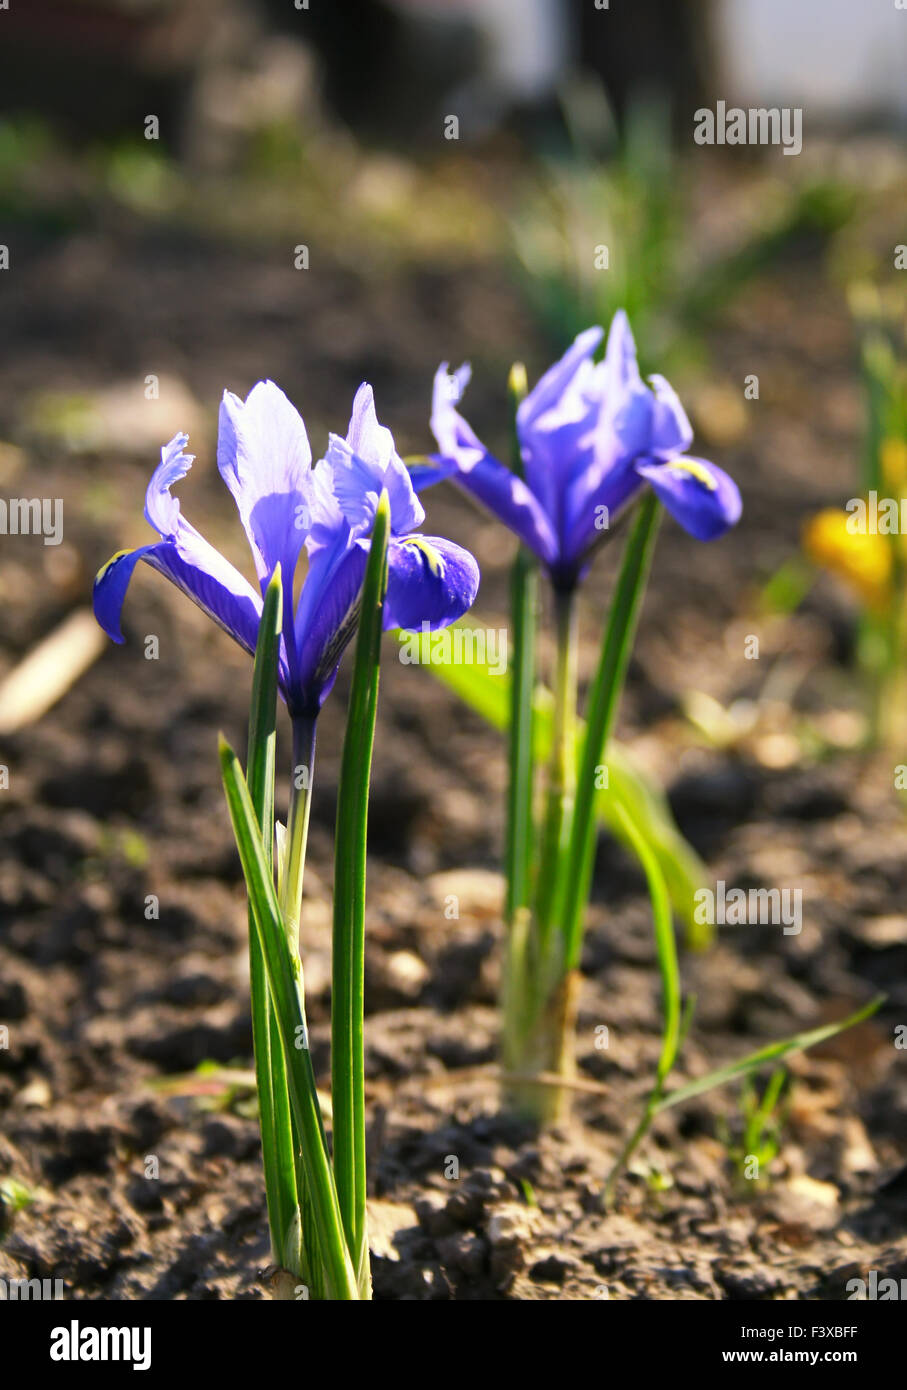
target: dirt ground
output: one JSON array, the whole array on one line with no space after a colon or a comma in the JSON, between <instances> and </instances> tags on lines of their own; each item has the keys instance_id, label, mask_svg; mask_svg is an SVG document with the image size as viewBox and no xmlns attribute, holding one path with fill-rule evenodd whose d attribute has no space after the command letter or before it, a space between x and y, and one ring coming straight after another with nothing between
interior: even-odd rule
<instances>
[{"instance_id":1,"label":"dirt ground","mask_svg":"<svg viewBox=\"0 0 907 1390\"><path fill-rule=\"evenodd\" d=\"M724 542L701 548L666 521L621 716L620 734L669 789L675 815L717 878L743 885L802 885L805 923L799 936L770 927L723 928L711 952L683 958L684 981L699 1003L674 1081L684 1081L774 1038L844 1015L884 988L889 1002L872 1021L790 1064L794 1082L779 1155L759 1188L735 1175L721 1140L722 1120L735 1133L735 1089L723 1088L666 1113L606 1211L602 1182L643 1098L659 1052L657 976L644 880L620 850L602 838L584 958L578 1041L579 1089L571 1123L541 1139L499 1111L495 1072L496 976L501 943L499 858L504 772L501 740L418 669L385 657L371 816L366 1032L375 1296L379 1299L841 1299L853 1275L907 1276L907 1076L892 1031L907 1018L906 825L892 788L894 758L790 754L793 719L846 720L853 619L841 595L823 580L791 621L760 617L755 590L794 548L805 515L852 492L861 416L847 311L807 254L792 257L740 298L709 345L726 381L759 371L763 390L744 431L722 439L706 400L698 414L703 451L734 473L744 493L744 521ZM241 743L250 675L248 660L158 576L142 569L126 603L124 648L111 647L49 716L2 742L10 787L0 795L0 1020L10 1031L0 1058L0 1177L25 1185L32 1200L2 1217L0 1276L62 1278L67 1297L101 1299L260 1299L268 1251L256 1121L247 1090L215 1080L163 1083L206 1062L248 1070L251 1056L243 891L217 773L216 730ZM475 360L469 417L493 438L507 364L519 351L536 375L549 359L510 282L491 264L370 277L344 264L300 277L279 257L101 217L62 234L23 223L16 231L18 273L5 277L0 308L6 350L0 385L3 491L65 498L65 542L59 549L27 537L4 539L2 657L8 668L88 593L92 573L113 550L143 539L142 497L159 445L180 426L173 390L146 404L141 381L157 372L213 412L219 393L272 375L303 410L316 451L346 419L355 386L368 378L404 452L426 449L429 381L439 358ZM331 836L345 695L343 675L321 722L302 938L316 1068L327 1082ZM483 568L480 621L503 625L509 550L498 527L446 490L428 498L428 528L472 546ZM28 420L35 391L93 389L129 385L106 436L69 455ZM198 464L179 492L186 515L238 561L244 545L213 463L211 417L187 405ZM680 715L679 697L687 690L763 702L763 734L724 750L703 745ZM582 674L590 673L615 551L602 553L584 594ZM744 633L761 635L760 661L744 660ZM159 637L159 660L144 660L146 635ZM459 922L443 915L448 894L459 896ZM595 1027L609 1026L610 1049L595 1049Z\"/></svg>"}]
</instances>

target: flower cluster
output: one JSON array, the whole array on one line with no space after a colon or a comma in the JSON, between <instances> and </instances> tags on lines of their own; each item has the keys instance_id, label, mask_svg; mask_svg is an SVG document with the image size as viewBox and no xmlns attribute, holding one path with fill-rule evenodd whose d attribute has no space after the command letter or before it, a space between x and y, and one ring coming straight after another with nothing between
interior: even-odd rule
<instances>
[{"instance_id":1,"label":"flower cluster","mask_svg":"<svg viewBox=\"0 0 907 1390\"><path fill-rule=\"evenodd\" d=\"M227 391L220 407L217 459L220 474L233 496L254 558L258 590L186 520L171 489L192 467L187 435L179 434L166 446L146 492L145 517L161 538L156 542L118 553L100 570L94 585L94 608L102 628L121 643L120 614L128 584L140 559L165 575L250 653L255 651L263 594L279 562L284 586L284 620L279 669L280 688L292 716L315 716L332 687L342 654L355 630L372 523L382 490L389 495L392 534L388 550L388 586L383 619L387 628L443 628L470 608L479 586L478 566L470 553L447 540L417 533L425 515L389 430L378 423L371 387L364 383L357 392L346 438L331 435L326 457L314 466L304 421L281 390L269 380L255 386L244 402ZM307 552L308 566L297 604L293 602L295 577L302 548Z\"/></svg>"},{"instance_id":2,"label":"flower cluster","mask_svg":"<svg viewBox=\"0 0 907 1390\"><path fill-rule=\"evenodd\" d=\"M661 375L644 382L639 371L635 345L626 315L618 311L612 323L603 360L592 361L604 333L598 326L582 332L561 359L549 369L517 408L516 431L522 463L522 478L491 454L456 408L471 374L467 365L451 375L445 362L435 376L431 425L439 450L430 463L413 470L418 491L447 477L455 481L507 525L544 563L556 588L571 589L582 577L595 546L618 513L648 484L681 525L698 540L712 540L734 525L742 512L737 485L716 465L688 454L694 431L673 389Z\"/></svg>"},{"instance_id":3,"label":"flower cluster","mask_svg":"<svg viewBox=\"0 0 907 1390\"><path fill-rule=\"evenodd\" d=\"M377 417L371 387L359 386L346 436L331 435L324 457L314 464L304 421L276 384L260 381L244 401L226 392L220 408L217 462L251 548L255 574L251 582L188 522L173 491L193 465L185 433L167 443L146 491L145 516L157 539L113 556L94 581L94 613L117 643L126 591L139 560L165 575L254 657L246 773L226 741L220 744L221 774L249 897L250 993L263 1160L276 1296L293 1299L302 1285L317 1299L364 1300L371 1296L367 1210L364 1031L365 896L369 785L376 720L381 626L423 633L447 627L471 608L480 578L474 556L446 539L422 534L421 489L449 477L489 508L536 555L554 584L556 643L547 788L543 816L535 812L537 565L522 549L512 573L514 660L510 702L507 846L507 949L502 978L502 1053L512 1101L541 1119L555 1114L564 1088L537 1085L568 1074L583 924L594 864L598 775L609 741L657 526L656 496L694 538L711 540L737 521L742 507L735 483L715 465L687 454L693 431L675 394L663 377L642 380L626 316L615 316L602 361L594 361L603 330L585 331L517 406L513 468L492 457L457 409L470 370L436 373L431 423L440 452L409 471ZM334 858L331 1007L331 1138L329 1144L307 1039L299 929L317 717L358 626L338 789ZM662 854L682 879L684 872L633 797L613 786L608 799L650 882L665 996L665 1043L648 1109L614 1168L624 1162L655 1113L680 1037L680 995ZM585 734L578 744L576 588L610 522L646 488L623 558L586 707ZM286 828L278 834L274 801L278 687L291 714L293 757Z\"/></svg>"}]
</instances>

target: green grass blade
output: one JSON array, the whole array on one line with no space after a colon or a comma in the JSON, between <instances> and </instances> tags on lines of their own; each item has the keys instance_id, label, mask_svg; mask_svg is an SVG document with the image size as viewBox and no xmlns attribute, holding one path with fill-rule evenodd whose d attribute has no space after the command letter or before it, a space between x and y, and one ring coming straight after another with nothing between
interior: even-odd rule
<instances>
[{"instance_id":1,"label":"green grass blade","mask_svg":"<svg viewBox=\"0 0 907 1390\"><path fill-rule=\"evenodd\" d=\"M604 638L598 669L589 695L586 720L586 730L577 783L572 833L565 859L566 895L563 919L566 969L578 967L586 907L591 883L595 843L595 804L597 773L607 747L631 651L635 629L653 551L661 505L653 493L647 491L639 505L636 518L626 546Z\"/></svg>"},{"instance_id":2,"label":"green grass blade","mask_svg":"<svg viewBox=\"0 0 907 1390\"><path fill-rule=\"evenodd\" d=\"M675 1064L682 1039L689 1021L683 1017L680 977L670 900L666 883L654 851L641 837L635 827L627 819L625 831L635 842L635 851L645 871L651 901L657 958L662 988L662 1045L653 1086L638 1123L617 1157L606 1181L605 1192L606 1203L610 1201L618 1176L649 1130L666 1080Z\"/></svg>"},{"instance_id":3,"label":"green grass blade","mask_svg":"<svg viewBox=\"0 0 907 1390\"><path fill-rule=\"evenodd\" d=\"M512 677L509 682L510 709L507 721L509 769L505 850L505 877L507 888L505 919L511 925L518 912L528 907L534 842L533 809L534 758L533 753L533 693L535 681L536 641L538 614L538 576L536 562L522 547L514 562L511 577L511 613L513 640Z\"/></svg>"},{"instance_id":4,"label":"green grass blade","mask_svg":"<svg viewBox=\"0 0 907 1390\"><path fill-rule=\"evenodd\" d=\"M265 593L254 660L248 739L248 790L261 828L266 862L270 866L272 861L275 783L276 715L279 648L282 625L283 598L281 568L278 564Z\"/></svg>"},{"instance_id":5,"label":"green grass blade","mask_svg":"<svg viewBox=\"0 0 907 1390\"><path fill-rule=\"evenodd\" d=\"M279 1264L287 1265L287 1241L298 1211L294 1137L283 1055L269 995L266 972L251 907L249 915L250 991L262 1152L273 1257ZM262 835L266 861L270 868L273 841L275 770L277 678L280 638L282 627L282 582L279 564L265 594L254 662L248 740L249 792ZM291 1271L302 1277L301 1268Z\"/></svg>"},{"instance_id":6,"label":"green grass blade","mask_svg":"<svg viewBox=\"0 0 907 1390\"><path fill-rule=\"evenodd\" d=\"M523 1013L528 1003L531 944L530 904L536 847L534 816L535 755L534 701L539 615L539 576L537 559L526 547L520 544L511 570L510 589L512 649L503 722L507 743L508 771L504 857L506 946L501 978L502 1044L504 1056L508 1056L511 1039L523 1033ZM517 424L517 411L529 388L524 365L516 362L511 369L508 385L511 420L511 468L519 478L525 475ZM486 670L482 672L485 680L491 679Z\"/></svg>"},{"instance_id":7,"label":"green grass blade","mask_svg":"<svg viewBox=\"0 0 907 1390\"><path fill-rule=\"evenodd\" d=\"M367 1237L363 1014L366 856L369 785L376 721L383 608L387 582L387 550L390 527L388 494L382 493L375 519L364 583L339 781L336 825L331 1010L332 1054L333 1159L340 1212L361 1298L371 1297Z\"/></svg>"},{"instance_id":8,"label":"green grass blade","mask_svg":"<svg viewBox=\"0 0 907 1390\"><path fill-rule=\"evenodd\" d=\"M520 546L511 573L512 678L509 683L508 738L508 791L505 840L506 922L511 929L518 913L528 908L534 843L533 808L534 764L533 698L536 676L536 653L538 618L538 569L536 560L524 546ZM511 458L513 471L519 476L523 475L522 457L516 426L516 412L528 389L525 367L516 362L511 370L508 386L512 425Z\"/></svg>"},{"instance_id":9,"label":"green grass blade","mask_svg":"<svg viewBox=\"0 0 907 1390\"><path fill-rule=\"evenodd\" d=\"M731 1063L668 1093L658 1102L657 1113L738 1078L748 1076L770 1063L779 1061L793 1052L804 1051L825 1041L871 1017L885 1001L886 996L880 995L843 1020L800 1033L784 1040L767 1045Z\"/></svg>"},{"instance_id":10,"label":"green grass blade","mask_svg":"<svg viewBox=\"0 0 907 1390\"><path fill-rule=\"evenodd\" d=\"M625 832L622 813L634 823L646 842L653 846L669 888L674 909L687 928L688 938L701 939L703 928L694 922L695 892L709 882L708 871L675 824L665 796L634 764L629 754L614 739L609 742L606 755L610 787L596 791L595 814L632 854L633 846ZM476 663L469 665L441 661L435 653L429 670L458 698L493 727L505 733L510 727L512 687L510 674L493 674L486 665ZM533 755L535 764L543 763L550 755L553 732L552 697L549 691L537 685L534 694L533 725ZM578 721L577 738L582 747L585 725ZM409 634L401 633L398 640L409 641Z\"/></svg>"},{"instance_id":11,"label":"green grass blade","mask_svg":"<svg viewBox=\"0 0 907 1390\"><path fill-rule=\"evenodd\" d=\"M554 688L552 694L552 747L548 765L544 815L540 838L538 875L535 890L535 917L541 959L549 959L551 932L555 921L560 921L565 894L564 860L569 848L575 804L577 769L577 619L575 591L554 592L556 651ZM557 956L562 955L558 941Z\"/></svg>"},{"instance_id":12,"label":"green grass blade","mask_svg":"<svg viewBox=\"0 0 907 1390\"><path fill-rule=\"evenodd\" d=\"M682 1006L680 976L670 900L665 880L653 850L642 838L634 825L627 819L625 825L625 833L635 841L635 849L646 875L652 910L656 952L662 988L663 1044L657 1071L656 1087L661 1087L675 1064L681 1033L681 1012Z\"/></svg>"},{"instance_id":13,"label":"green grass blade","mask_svg":"<svg viewBox=\"0 0 907 1390\"><path fill-rule=\"evenodd\" d=\"M299 992L298 964L293 961L259 827L239 761L230 746L221 737L219 750L226 797L263 957L284 1055L290 1099L301 1143L307 1194L311 1201L328 1294L332 1299L358 1300L358 1289L347 1249L307 1041L306 1023Z\"/></svg>"},{"instance_id":14,"label":"green grass blade","mask_svg":"<svg viewBox=\"0 0 907 1390\"><path fill-rule=\"evenodd\" d=\"M605 760L608 772L608 786L596 791L595 805L597 817L631 853L636 854L634 838L628 833L628 820L654 852L667 885L674 911L686 928L686 944L694 950L704 949L710 944L714 933L713 927L696 922L696 893L708 880L708 873L704 864L676 825L665 793L635 766L629 754L613 738L607 745Z\"/></svg>"}]
</instances>

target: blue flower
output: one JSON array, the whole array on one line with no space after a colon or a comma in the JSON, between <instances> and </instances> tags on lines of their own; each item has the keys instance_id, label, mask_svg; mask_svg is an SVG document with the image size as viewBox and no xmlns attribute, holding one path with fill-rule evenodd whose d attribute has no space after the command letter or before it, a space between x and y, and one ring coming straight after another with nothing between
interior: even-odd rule
<instances>
[{"instance_id":1,"label":"blue flower","mask_svg":"<svg viewBox=\"0 0 907 1390\"><path fill-rule=\"evenodd\" d=\"M427 465L414 467L411 474L417 491L450 477L504 522L545 564L556 587L571 589L582 576L595 546L616 516L648 483L675 518L697 539L711 540L736 523L742 511L739 491L728 475L711 463L687 455L693 432L676 394L664 378L655 375L645 382L639 374L635 345L626 315L620 310L613 319L603 361L592 361L604 334L598 326L585 330L524 399L517 410L516 429L523 469L522 479L487 451L456 407L471 374L466 365L451 376L443 363L435 377L431 426L440 450Z\"/></svg>"},{"instance_id":2,"label":"blue flower","mask_svg":"<svg viewBox=\"0 0 907 1390\"><path fill-rule=\"evenodd\" d=\"M153 543L117 553L100 571L94 584L94 610L99 623L114 641L123 642L119 618L128 585L139 559L163 573L250 653L254 652L265 589L280 562L284 589L284 623L279 672L280 687L292 716L315 717L334 682L341 657L356 627L372 524L382 489L388 491L391 513L385 628L442 628L461 616L474 602L480 577L473 555L446 540L416 533L425 515L388 430L377 421L371 387L363 383L357 393L347 437L331 436L327 457L314 466L303 419L274 382L256 384L245 401L225 392L220 411L217 457L219 470L234 499L253 554L257 589L184 518L171 488L188 473L194 458L185 452L189 437L180 433L166 446L146 492L145 517L161 539ZM304 546L309 562L297 605L293 602L295 571Z\"/></svg>"}]
</instances>

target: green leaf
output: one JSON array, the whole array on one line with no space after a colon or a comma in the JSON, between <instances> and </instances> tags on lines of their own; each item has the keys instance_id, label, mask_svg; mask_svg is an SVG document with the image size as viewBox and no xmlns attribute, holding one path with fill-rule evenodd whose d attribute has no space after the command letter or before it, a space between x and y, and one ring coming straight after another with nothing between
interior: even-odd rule
<instances>
[{"instance_id":1,"label":"green leaf","mask_svg":"<svg viewBox=\"0 0 907 1390\"><path fill-rule=\"evenodd\" d=\"M272 855L274 809L276 722L279 647L282 627L283 599L281 567L278 563L265 593L254 659L248 740L248 789L262 833L266 860L270 866Z\"/></svg>"},{"instance_id":2,"label":"green leaf","mask_svg":"<svg viewBox=\"0 0 907 1390\"><path fill-rule=\"evenodd\" d=\"M661 1099L655 1109L659 1112L741 1077L750 1075L769 1063L776 1062L794 1052L806 1050L825 1041L871 1017L885 1001L886 996L880 995L842 1021L799 1033L787 1039L770 1044L731 1063L670 1092Z\"/></svg>"},{"instance_id":3,"label":"green leaf","mask_svg":"<svg viewBox=\"0 0 907 1390\"><path fill-rule=\"evenodd\" d=\"M656 1087L661 1088L675 1063L681 1038L681 992L680 977L670 900L665 880L652 847L645 842L629 818L625 818L625 832L635 843L635 850L646 874L651 904L657 957L662 987L663 1044L656 1076Z\"/></svg>"},{"instance_id":4,"label":"green leaf","mask_svg":"<svg viewBox=\"0 0 907 1390\"><path fill-rule=\"evenodd\" d=\"M225 793L262 953L285 1060L289 1094L300 1139L306 1182L306 1195L311 1202L329 1298L358 1301L358 1289L347 1250L308 1045L305 1017L300 995L298 965L290 954L286 926L279 908L270 867L246 781L235 753L221 736L219 750Z\"/></svg>"},{"instance_id":5,"label":"green leaf","mask_svg":"<svg viewBox=\"0 0 907 1390\"><path fill-rule=\"evenodd\" d=\"M566 894L563 921L566 968L576 968L579 963L583 930L593 868L595 841L594 808L598 771L609 740L629 660L639 612L649 570L660 514L660 503L650 490L639 503L630 535L626 543L597 668L587 702L586 732L581 751L572 831L565 864Z\"/></svg>"},{"instance_id":6,"label":"green leaf","mask_svg":"<svg viewBox=\"0 0 907 1390\"><path fill-rule=\"evenodd\" d=\"M370 1298L367 1228L363 1026L364 1022L364 952L367 832L369 788L376 720L384 598L387 584L387 549L390 531L390 508L386 492L382 492L375 518L363 587L348 713L341 762L336 820L331 1013L332 1055L333 1159L340 1211L361 1297Z\"/></svg>"},{"instance_id":7,"label":"green leaf","mask_svg":"<svg viewBox=\"0 0 907 1390\"><path fill-rule=\"evenodd\" d=\"M533 694L535 685L536 641L538 614L538 583L537 564L525 548L521 548L514 562L511 574L511 613L514 653L514 675L509 680L509 706L506 722L509 770L505 851L505 875L507 890L505 914L507 923L512 926L517 913L528 906L534 845L533 800L534 780L534 728Z\"/></svg>"},{"instance_id":8,"label":"green leaf","mask_svg":"<svg viewBox=\"0 0 907 1390\"><path fill-rule=\"evenodd\" d=\"M283 1054L268 989L265 966L251 907L249 913L250 993L264 1173L273 1257L278 1263L284 1263L288 1231L294 1223L298 1226L298 1198L295 1155L296 1150ZM281 568L278 563L265 594L254 660L248 741L249 789L269 868L273 843L277 688L283 598ZM302 1267L291 1267L294 1274L302 1278Z\"/></svg>"},{"instance_id":9,"label":"green leaf","mask_svg":"<svg viewBox=\"0 0 907 1390\"><path fill-rule=\"evenodd\" d=\"M645 842L651 845L667 882L674 910L686 926L690 945L703 945L704 928L695 922L695 893L708 882L708 871L674 822L666 797L634 763L631 755L613 739L608 745L604 761L608 771L608 787L595 790L594 814L631 853L635 853L634 842L625 829L624 816L632 822ZM444 659L442 646L432 650L431 673L487 723L505 733L510 729L513 686L511 674L495 674L483 663L462 664ZM533 760L537 764L549 759L553 734L553 700L550 692L537 684L533 698ZM581 747L586 726L580 720L576 730ZM401 645L411 640L409 633L397 633Z\"/></svg>"},{"instance_id":10,"label":"green leaf","mask_svg":"<svg viewBox=\"0 0 907 1390\"><path fill-rule=\"evenodd\" d=\"M610 1202L618 1176L649 1130L666 1080L675 1064L680 1046L688 1028L692 1012L691 1006L683 1017L680 978L670 901L665 880L652 847L641 838L628 820L626 826L627 833L636 840L636 852L646 875L652 909L656 949L662 988L662 1045L654 1082L639 1121L617 1157L606 1180L605 1192L606 1202Z\"/></svg>"},{"instance_id":11,"label":"green leaf","mask_svg":"<svg viewBox=\"0 0 907 1390\"><path fill-rule=\"evenodd\" d=\"M507 721L509 774L505 840L506 922L511 930L510 951L517 950L517 939L513 932L516 916L529 905L534 846L533 800L534 788L534 766L533 695L536 678L536 654L538 619L538 567L535 558L525 546L520 546L511 571L511 625L513 637L513 676L509 683L509 704ZM518 408L528 391L525 365L514 362L508 382L508 392L511 414L511 467L518 476L523 477L523 462L516 422Z\"/></svg>"}]
</instances>

